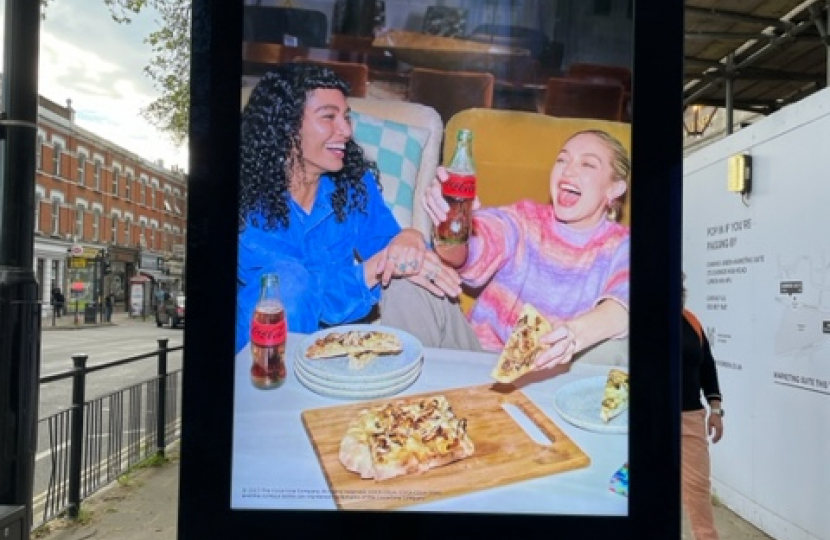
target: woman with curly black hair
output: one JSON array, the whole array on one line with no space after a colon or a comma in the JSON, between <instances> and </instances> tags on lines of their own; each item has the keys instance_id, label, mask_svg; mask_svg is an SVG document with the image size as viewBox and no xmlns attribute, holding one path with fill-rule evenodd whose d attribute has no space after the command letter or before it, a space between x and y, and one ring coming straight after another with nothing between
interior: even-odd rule
<instances>
[{"instance_id":1,"label":"woman with curly black hair","mask_svg":"<svg viewBox=\"0 0 830 540\"><path fill-rule=\"evenodd\" d=\"M278 273L290 331L308 333L327 326L360 321L401 282L416 284L422 299L456 297L460 294L460 280L455 271L443 265L435 254L427 248L422 234L416 229L401 229L382 199L376 165L366 158L352 136L347 84L328 68L300 63L286 63L265 75L253 90L241 118L237 335L237 351L248 343L250 320L258 298L261 276L266 273ZM382 322L386 323L384 305L380 306Z\"/></svg>"}]
</instances>

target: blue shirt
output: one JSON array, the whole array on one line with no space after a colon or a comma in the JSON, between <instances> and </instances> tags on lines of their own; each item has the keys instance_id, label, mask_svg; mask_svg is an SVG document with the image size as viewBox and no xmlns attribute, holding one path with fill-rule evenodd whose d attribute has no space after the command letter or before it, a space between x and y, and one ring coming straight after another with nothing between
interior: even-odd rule
<instances>
[{"instance_id":1,"label":"blue shirt","mask_svg":"<svg viewBox=\"0 0 830 540\"><path fill-rule=\"evenodd\" d=\"M382 197L374 176L368 172L361 178L367 189L367 203L365 211L351 210L343 222L338 222L331 203L331 197L335 190L335 184L329 176L321 176L315 203L308 214L295 200L289 199L289 227L263 230L264 219L258 215L260 227L252 225L250 215L245 230L239 234L236 352L240 351L249 341L250 321L260 294L261 276L266 273L279 274L281 299L285 307L289 331L307 333L317 331L323 325L334 325L356 321L367 315L380 298L380 284L370 288L365 283L362 263L387 246L401 229Z\"/></svg>"}]
</instances>

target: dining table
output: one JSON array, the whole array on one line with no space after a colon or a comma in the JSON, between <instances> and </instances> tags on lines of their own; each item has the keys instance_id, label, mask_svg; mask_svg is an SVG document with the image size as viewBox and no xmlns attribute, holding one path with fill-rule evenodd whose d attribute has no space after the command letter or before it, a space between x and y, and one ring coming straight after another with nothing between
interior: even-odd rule
<instances>
[{"instance_id":1,"label":"dining table","mask_svg":"<svg viewBox=\"0 0 830 540\"><path fill-rule=\"evenodd\" d=\"M288 332L285 354L287 377L280 387L262 390L251 382L252 355L248 345L235 356L233 414L231 504L233 509L316 510L335 510L339 508L330 480L304 421L304 415L311 411L324 412L331 408L352 405L355 401L321 395L310 390L300 382L294 370L297 350L308 342L308 335ZM449 496L415 497L395 509L405 511L580 515L628 515L628 498L610 488L612 478L628 459L628 430L605 431L586 428L563 418L556 403L557 392L585 380L607 377L609 366L576 362L556 373L533 372L520 379L506 391L519 393L541 411L545 423L549 421L588 458L584 466L536 476L532 475L502 484L478 487L473 484ZM405 399L413 395L450 393L459 388L495 389L497 385L490 375L499 355L492 352L479 352L423 347L420 373L414 383L389 400ZM539 422L517 416L516 420L539 445L550 444L538 428ZM361 481L368 487L376 488L383 483L370 479ZM420 475L428 487L430 470ZM502 459L511 459L509 448ZM476 441L484 449L486 441Z\"/></svg>"}]
</instances>

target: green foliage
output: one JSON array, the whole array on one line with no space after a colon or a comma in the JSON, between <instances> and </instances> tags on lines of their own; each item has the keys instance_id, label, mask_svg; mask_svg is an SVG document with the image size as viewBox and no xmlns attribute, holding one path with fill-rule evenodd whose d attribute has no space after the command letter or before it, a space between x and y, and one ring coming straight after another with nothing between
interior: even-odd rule
<instances>
[{"instance_id":1,"label":"green foliage","mask_svg":"<svg viewBox=\"0 0 830 540\"><path fill-rule=\"evenodd\" d=\"M161 96L142 111L142 116L161 130L169 135L174 143L180 145L187 139L189 120L191 36L191 2L187 0L150 0L161 18L159 29L149 35L146 41L152 48L154 57L144 71L154 82L157 89L161 91ZM128 2L140 8L145 4L144 0L104 0Z\"/></svg>"}]
</instances>

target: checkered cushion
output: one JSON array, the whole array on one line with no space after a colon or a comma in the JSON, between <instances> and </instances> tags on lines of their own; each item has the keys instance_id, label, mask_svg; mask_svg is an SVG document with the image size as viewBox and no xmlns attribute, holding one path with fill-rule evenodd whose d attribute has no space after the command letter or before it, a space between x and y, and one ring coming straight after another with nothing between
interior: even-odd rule
<instances>
[{"instance_id":1,"label":"checkered cushion","mask_svg":"<svg viewBox=\"0 0 830 540\"><path fill-rule=\"evenodd\" d=\"M380 172L383 198L397 220L401 227L411 227L415 187L423 150L429 134L429 130L375 117L364 113L352 111L354 138L361 146L368 157L376 162Z\"/></svg>"}]
</instances>

